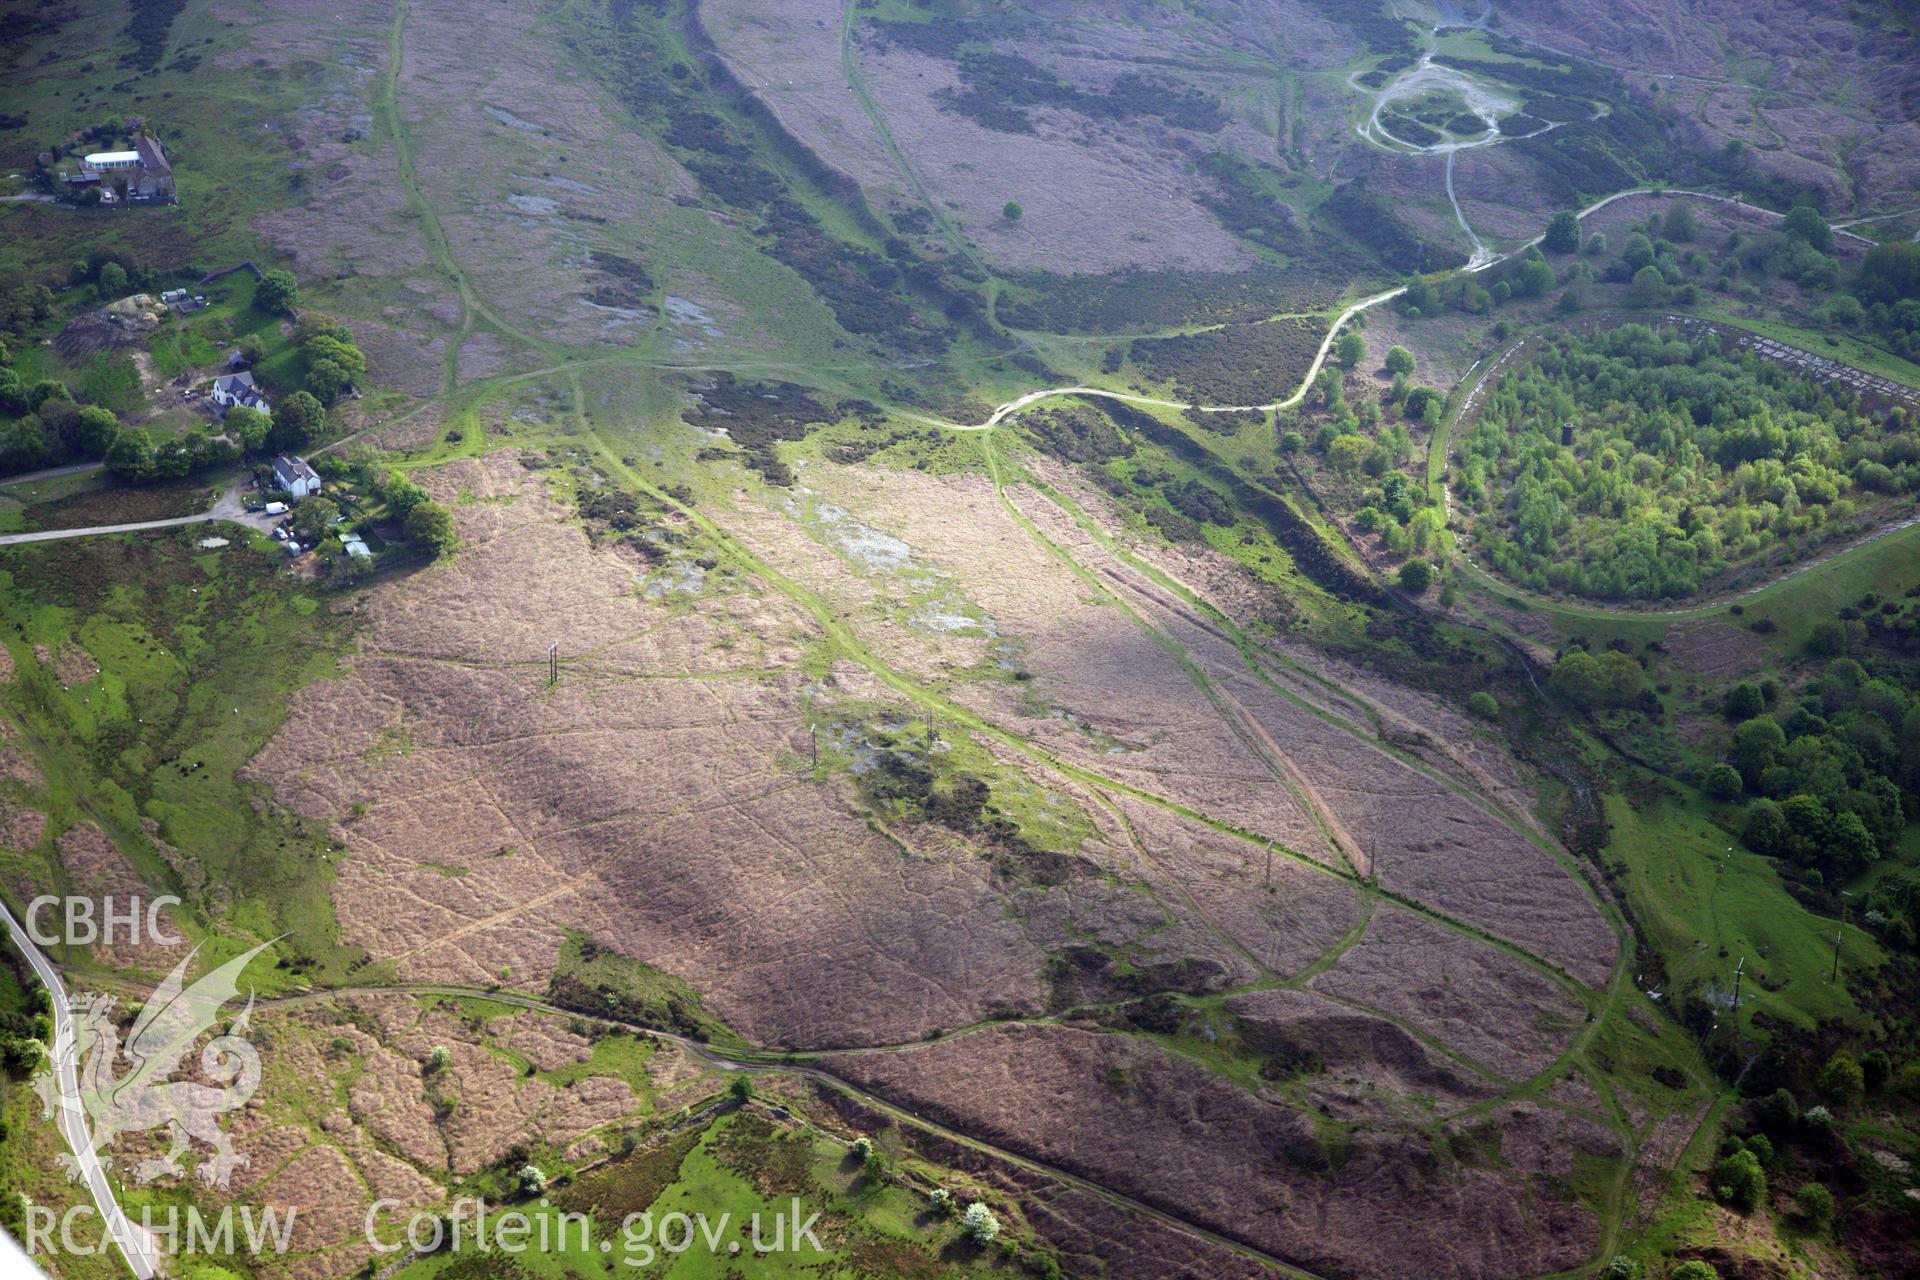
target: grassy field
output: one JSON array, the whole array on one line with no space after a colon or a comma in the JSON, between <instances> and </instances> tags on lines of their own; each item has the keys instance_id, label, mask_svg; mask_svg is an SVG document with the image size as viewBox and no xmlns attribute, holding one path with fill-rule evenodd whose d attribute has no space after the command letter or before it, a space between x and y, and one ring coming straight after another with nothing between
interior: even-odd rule
<instances>
[{"instance_id":1,"label":"grassy field","mask_svg":"<svg viewBox=\"0 0 1920 1280\"><path fill-rule=\"evenodd\" d=\"M1 705L41 745L50 803L48 852L58 831L78 821L95 821L151 883L184 890L149 842L142 824L157 822L160 838L193 854L230 902L212 916L210 897L198 900L199 926L221 937L211 951L241 947L240 937L291 933L286 950L338 975L351 958L336 950L327 884L331 876L326 838L266 806L237 774L281 721L293 690L326 674L346 628L322 599L281 575L272 553L237 543L215 550L197 549L192 528L177 534L121 539L83 539L0 551L0 615L17 678L0 692ZM35 645L52 651L76 645L100 668L97 677L65 687L35 657Z\"/></svg>"},{"instance_id":2,"label":"grassy field","mask_svg":"<svg viewBox=\"0 0 1920 1280\"><path fill-rule=\"evenodd\" d=\"M1614 796L1607 806L1614 833L1608 853L1626 865L1629 903L1653 945L1667 961L1672 986L1703 983L1725 992L1731 986L1734 964L1746 959L1741 1009L1744 1021L1763 1011L1807 1029L1819 1020L1859 1013L1845 982L1830 982L1834 932L1839 922L1810 915L1786 890L1773 861L1748 851L1696 809L1663 801L1637 812L1623 799ZM1847 925L1841 943L1842 964L1850 968L1878 967L1886 957L1869 933Z\"/></svg>"}]
</instances>

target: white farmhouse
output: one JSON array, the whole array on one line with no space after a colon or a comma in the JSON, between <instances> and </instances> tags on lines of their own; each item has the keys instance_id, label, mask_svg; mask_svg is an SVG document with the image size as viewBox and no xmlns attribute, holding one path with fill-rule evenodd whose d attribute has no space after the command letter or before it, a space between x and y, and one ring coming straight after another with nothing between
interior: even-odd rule
<instances>
[{"instance_id":1,"label":"white farmhouse","mask_svg":"<svg viewBox=\"0 0 1920 1280\"><path fill-rule=\"evenodd\" d=\"M294 499L301 499L321 493L322 480L303 458L282 455L275 458L271 464L273 487L286 493Z\"/></svg>"},{"instance_id":2,"label":"white farmhouse","mask_svg":"<svg viewBox=\"0 0 1920 1280\"><path fill-rule=\"evenodd\" d=\"M212 391L212 399L224 412L235 406L242 406L269 413L271 409L269 401L256 385L250 372L243 371L224 375L214 380Z\"/></svg>"}]
</instances>

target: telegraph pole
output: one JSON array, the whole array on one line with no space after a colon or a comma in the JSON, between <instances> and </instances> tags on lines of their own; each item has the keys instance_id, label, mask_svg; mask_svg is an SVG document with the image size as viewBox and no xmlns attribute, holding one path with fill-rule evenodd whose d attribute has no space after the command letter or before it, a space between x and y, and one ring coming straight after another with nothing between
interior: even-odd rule
<instances>
[{"instance_id":1,"label":"telegraph pole","mask_svg":"<svg viewBox=\"0 0 1920 1280\"><path fill-rule=\"evenodd\" d=\"M549 654L549 675L548 686L552 689L557 683L557 653L558 645L556 641L550 645Z\"/></svg>"},{"instance_id":2,"label":"telegraph pole","mask_svg":"<svg viewBox=\"0 0 1920 1280\"><path fill-rule=\"evenodd\" d=\"M1267 886L1271 887L1271 879L1273 848L1273 843L1271 839L1266 842L1265 853L1266 857L1265 874L1265 882Z\"/></svg>"},{"instance_id":3,"label":"telegraph pole","mask_svg":"<svg viewBox=\"0 0 1920 1280\"><path fill-rule=\"evenodd\" d=\"M1731 1007L1735 1017L1737 1026L1737 1013L1740 1001L1740 991L1742 982L1744 963L1744 956L1737 962L1734 978L1734 986L1732 1003Z\"/></svg>"}]
</instances>

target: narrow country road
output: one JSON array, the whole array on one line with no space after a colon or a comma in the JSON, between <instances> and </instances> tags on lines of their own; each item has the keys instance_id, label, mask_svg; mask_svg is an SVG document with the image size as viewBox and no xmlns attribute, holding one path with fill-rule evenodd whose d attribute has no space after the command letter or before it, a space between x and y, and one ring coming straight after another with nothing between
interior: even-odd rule
<instances>
[{"instance_id":1,"label":"narrow country road","mask_svg":"<svg viewBox=\"0 0 1920 1280\"><path fill-rule=\"evenodd\" d=\"M0 486L10 486L31 483L71 475L81 474L100 469L104 465L96 461L69 464L10 476L0 480Z\"/></svg>"},{"instance_id":2,"label":"narrow country road","mask_svg":"<svg viewBox=\"0 0 1920 1280\"><path fill-rule=\"evenodd\" d=\"M0 535L0 546L59 540L87 536L125 533L183 526L214 521L233 522L264 533L273 526L273 518L246 511L242 497L242 482L236 478L229 482L214 506L203 512L191 515L150 521Z\"/></svg>"},{"instance_id":3,"label":"narrow country road","mask_svg":"<svg viewBox=\"0 0 1920 1280\"><path fill-rule=\"evenodd\" d=\"M94 1146L79 1083L75 1033L68 1006L67 991L57 969L31 939L4 903L0 903L0 914L17 950L25 957L49 993L55 1035L49 1052L61 1098L58 1110L58 1128L81 1169L84 1180L106 1228L106 1235L118 1245L138 1280L152 1280L159 1272L159 1251L149 1234L129 1220L120 1206Z\"/></svg>"}]
</instances>

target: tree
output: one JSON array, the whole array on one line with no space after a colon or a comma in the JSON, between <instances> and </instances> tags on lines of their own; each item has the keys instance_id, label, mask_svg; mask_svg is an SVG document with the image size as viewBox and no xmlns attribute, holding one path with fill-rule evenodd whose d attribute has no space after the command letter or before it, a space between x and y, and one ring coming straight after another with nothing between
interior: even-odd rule
<instances>
[{"instance_id":1,"label":"tree","mask_svg":"<svg viewBox=\"0 0 1920 1280\"><path fill-rule=\"evenodd\" d=\"M1746 721L1734 730L1728 756L1748 787L1758 790L1764 773L1779 757L1785 746L1785 733L1772 715L1762 714Z\"/></svg>"},{"instance_id":2,"label":"tree","mask_svg":"<svg viewBox=\"0 0 1920 1280\"><path fill-rule=\"evenodd\" d=\"M1403 411L1408 420L1437 423L1444 410L1445 398L1439 391L1426 387L1415 387L1408 392L1403 405Z\"/></svg>"},{"instance_id":3,"label":"tree","mask_svg":"<svg viewBox=\"0 0 1920 1280\"><path fill-rule=\"evenodd\" d=\"M426 1066L429 1074L436 1074L444 1070L450 1065L451 1057L450 1049L443 1045L435 1045L430 1050Z\"/></svg>"},{"instance_id":4,"label":"tree","mask_svg":"<svg viewBox=\"0 0 1920 1280\"><path fill-rule=\"evenodd\" d=\"M75 416L74 429L74 443L78 451L90 457L102 458L119 433L119 422L111 411L103 407L90 405L80 408Z\"/></svg>"},{"instance_id":5,"label":"tree","mask_svg":"<svg viewBox=\"0 0 1920 1280\"><path fill-rule=\"evenodd\" d=\"M742 1073L735 1075L729 1084L729 1096L735 1103L743 1105L752 1098L753 1086L750 1077Z\"/></svg>"},{"instance_id":6,"label":"tree","mask_svg":"<svg viewBox=\"0 0 1920 1280\"><path fill-rule=\"evenodd\" d=\"M352 377L337 361L322 359L309 365L305 386L307 390L323 404L332 404L352 386Z\"/></svg>"},{"instance_id":7,"label":"tree","mask_svg":"<svg viewBox=\"0 0 1920 1280\"><path fill-rule=\"evenodd\" d=\"M1501 712L1498 701L1491 693L1484 691L1477 691L1469 697L1467 704L1470 712L1483 719L1496 720Z\"/></svg>"},{"instance_id":8,"label":"tree","mask_svg":"<svg viewBox=\"0 0 1920 1280\"><path fill-rule=\"evenodd\" d=\"M110 260L101 266L98 277L100 293L104 297L118 298L127 292L129 280L125 269L119 262Z\"/></svg>"},{"instance_id":9,"label":"tree","mask_svg":"<svg viewBox=\"0 0 1920 1280\"><path fill-rule=\"evenodd\" d=\"M255 302L258 307L271 313L283 313L291 310L298 297L298 286L296 278L291 272L283 269L267 271L256 288Z\"/></svg>"},{"instance_id":10,"label":"tree","mask_svg":"<svg viewBox=\"0 0 1920 1280\"><path fill-rule=\"evenodd\" d=\"M1833 1215L1834 1201L1832 1194L1823 1184L1809 1183L1801 1188L1795 1195L1795 1214L1806 1226L1815 1231L1824 1230L1830 1223Z\"/></svg>"},{"instance_id":11,"label":"tree","mask_svg":"<svg viewBox=\"0 0 1920 1280\"><path fill-rule=\"evenodd\" d=\"M1697 1259L1679 1262L1670 1273L1670 1280L1720 1280L1717 1271L1708 1263Z\"/></svg>"},{"instance_id":12,"label":"tree","mask_svg":"<svg viewBox=\"0 0 1920 1280\"><path fill-rule=\"evenodd\" d=\"M1731 765L1724 762L1717 762L1708 769L1702 779L1702 787L1710 796L1724 801L1738 798L1742 794L1743 784L1740 773Z\"/></svg>"},{"instance_id":13,"label":"tree","mask_svg":"<svg viewBox=\"0 0 1920 1280\"><path fill-rule=\"evenodd\" d=\"M953 1211L953 1201L951 1193L943 1188L937 1188L929 1194L928 1203L929 1211L935 1216L944 1218L950 1216Z\"/></svg>"},{"instance_id":14,"label":"tree","mask_svg":"<svg viewBox=\"0 0 1920 1280\"><path fill-rule=\"evenodd\" d=\"M1837 620L1829 618L1817 622L1809 632L1806 649L1810 656L1828 658L1841 656L1846 651L1846 635L1844 626Z\"/></svg>"},{"instance_id":15,"label":"tree","mask_svg":"<svg viewBox=\"0 0 1920 1280\"><path fill-rule=\"evenodd\" d=\"M1668 297L1668 289L1664 278L1657 267L1650 264L1640 268L1634 273L1629 288L1629 300L1634 307L1657 308L1665 305Z\"/></svg>"},{"instance_id":16,"label":"tree","mask_svg":"<svg viewBox=\"0 0 1920 1280\"><path fill-rule=\"evenodd\" d=\"M292 524L293 533L300 542L310 546L325 537L333 521L340 513L336 503L322 496L312 496L299 503L294 512Z\"/></svg>"},{"instance_id":17,"label":"tree","mask_svg":"<svg viewBox=\"0 0 1920 1280\"><path fill-rule=\"evenodd\" d=\"M1415 277L1405 287L1403 298L1404 304L1410 311L1423 313L1431 310L1435 304L1435 296L1431 285L1423 278Z\"/></svg>"},{"instance_id":18,"label":"tree","mask_svg":"<svg viewBox=\"0 0 1920 1280\"><path fill-rule=\"evenodd\" d=\"M117 477L130 483L142 483L154 477L156 460L151 438L145 428L134 427L120 430L104 455L104 461L108 470Z\"/></svg>"},{"instance_id":19,"label":"tree","mask_svg":"<svg viewBox=\"0 0 1920 1280\"><path fill-rule=\"evenodd\" d=\"M1568 210L1554 214L1548 225L1541 246L1548 252L1559 254L1571 254L1578 250L1581 241L1577 216Z\"/></svg>"},{"instance_id":20,"label":"tree","mask_svg":"<svg viewBox=\"0 0 1920 1280\"><path fill-rule=\"evenodd\" d=\"M248 454L257 453L265 446L272 429L272 419L264 412L245 406L234 406L228 409L225 421L225 432L236 440L242 452Z\"/></svg>"},{"instance_id":21,"label":"tree","mask_svg":"<svg viewBox=\"0 0 1920 1280\"><path fill-rule=\"evenodd\" d=\"M1366 344L1364 338L1357 332L1349 330L1341 335L1335 344L1334 350L1336 358L1342 367L1349 369L1356 367L1366 356Z\"/></svg>"},{"instance_id":22,"label":"tree","mask_svg":"<svg viewBox=\"0 0 1920 1280\"><path fill-rule=\"evenodd\" d=\"M1790 238L1798 240L1821 253L1829 253L1833 246L1833 231L1817 210L1807 205L1797 205L1787 214L1782 225L1783 232Z\"/></svg>"},{"instance_id":23,"label":"tree","mask_svg":"<svg viewBox=\"0 0 1920 1280\"><path fill-rule=\"evenodd\" d=\"M1418 558L1405 561L1398 574L1398 583L1405 590L1414 595L1422 594L1431 586L1434 576L1432 567L1428 561Z\"/></svg>"},{"instance_id":24,"label":"tree","mask_svg":"<svg viewBox=\"0 0 1920 1280\"><path fill-rule=\"evenodd\" d=\"M1753 1152L1743 1149L1731 1154L1719 1163L1714 1173L1714 1185L1717 1196L1730 1207L1741 1213L1750 1213L1760 1204L1765 1194L1765 1176L1758 1159Z\"/></svg>"},{"instance_id":25,"label":"tree","mask_svg":"<svg viewBox=\"0 0 1920 1280\"><path fill-rule=\"evenodd\" d=\"M1744 721L1759 715L1765 708L1764 695L1759 687L1751 682L1743 681L1733 687L1727 694L1723 708L1726 715L1731 720Z\"/></svg>"},{"instance_id":26,"label":"tree","mask_svg":"<svg viewBox=\"0 0 1920 1280\"><path fill-rule=\"evenodd\" d=\"M304 391L297 391L285 398L274 411L268 442L271 448L283 452L303 448L313 439L325 420L325 409L315 397Z\"/></svg>"},{"instance_id":27,"label":"tree","mask_svg":"<svg viewBox=\"0 0 1920 1280\"><path fill-rule=\"evenodd\" d=\"M1679 243L1691 242L1697 232L1697 222L1692 205L1685 202L1672 204L1663 221L1663 238Z\"/></svg>"},{"instance_id":28,"label":"tree","mask_svg":"<svg viewBox=\"0 0 1920 1280\"><path fill-rule=\"evenodd\" d=\"M968 1207L962 1218L961 1227L962 1233L970 1240L979 1245L990 1244L1000 1233L1000 1223L995 1214L982 1202L976 1201Z\"/></svg>"},{"instance_id":29,"label":"tree","mask_svg":"<svg viewBox=\"0 0 1920 1280\"><path fill-rule=\"evenodd\" d=\"M1327 445L1327 456L1330 464L1335 470L1345 473L1351 473L1359 467L1373 447L1371 441L1363 435L1349 432L1336 435Z\"/></svg>"},{"instance_id":30,"label":"tree","mask_svg":"<svg viewBox=\"0 0 1920 1280\"><path fill-rule=\"evenodd\" d=\"M1800 1110L1797 1099L1791 1091L1782 1086L1756 1104L1756 1117L1762 1126L1777 1133L1790 1132L1800 1121Z\"/></svg>"},{"instance_id":31,"label":"tree","mask_svg":"<svg viewBox=\"0 0 1920 1280\"><path fill-rule=\"evenodd\" d=\"M1596 233L1587 240L1584 251L1588 255L1596 258L1605 256L1608 248L1608 242L1604 233Z\"/></svg>"},{"instance_id":32,"label":"tree","mask_svg":"<svg viewBox=\"0 0 1920 1280\"><path fill-rule=\"evenodd\" d=\"M1858 1062L1849 1054L1841 1052L1832 1056L1821 1070L1816 1081L1816 1086L1822 1096L1836 1105L1847 1105L1860 1099L1865 1093L1864 1073Z\"/></svg>"},{"instance_id":33,"label":"tree","mask_svg":"<svg viewBox=\"0 0 1920 1280\"><path fill-rule=\"evenodd\" d=\"M433 558L441 558L451 553L457 545L458 540L451 511L439 503L428 501L415 506L404 521L404 530L410 542Z\"/></svg>"},{"instance_id":34,"label":"tree","mask_svg":"<svg viewBox=\"0 0 1920 1280\"><path fill-rule=\"evenodd\" d=\"M1624 705L1636 699L1643 689L1644 673L1637 661L1627 655L1609 650L1596 655L1576 648L1559 660L1549 678L1549 687L1582 707L1589 708Z\"/></svg>"},{"instance_id":35,"label":"tree","mask_svg":"<svg viewBox=\"0 0 1920 1280\"><path fill-rule=\"evenodd\" d=\"M1406 347L1397 344L1390 347L1384 359L1384 370L1390 374L1397 375L1411 375L1417 368L1416 358Z\"/></svg>"},{"instance_id":36,"label":"tree","mask_svg":"<svg viewBox=\"0 0 1920 1280\"><path fill-rule=\"evenodd\" d=\"M389 472L379 486L380 495L394 517L403 520L419 505L429 500L429 496L424 489L403 475Z\"/></svg>"},{"instance_id":37,"label":"tree","mask_svg":"<svg viewBox=\"0 0 1920 1280\"><path fill-rule=\"evenodd\" d=\"M1543 258L1530 258L1523 262L1518 275L1517 292L1526 297L1542 297L1557 284L1557 278L1551 266Z\"/></svg>"},{"instance_id":38,"label":"tree","mask_svg":"<svg viewBox=\"0 0 1920 1280\"><path fill-rule=\"evenodd\" d=\"M1862 301L1869 303L1879 302L1891 307L1906 299L1920 298L1920 242L1894 242L1879 245L1868 252L1859 269L1853 289Z\"/></svg>"},{"instance_id":39,"label":"tree","mask_svg":"<svg viewBox=\"0 0 1920 1280\"><path fill-rule=\"evenodd\" d=\"M535 1165L528 1163L518 1171L517 1180L522 1193L529 1196L536 1196L542 1193L547 1185L546 1174Z\"/></svg>"},{"instance_id":40,"label":"tree","mask_svg":"<svg viewBox=\"0 0 1920 1280\"><path fill-rule=\"evenodd\" d=\"M1003 207L1003 218L1010 223L1017 223L1023 216L1023 207L1015 201L1008 201Z\"/></svg>"}]
</instances>

